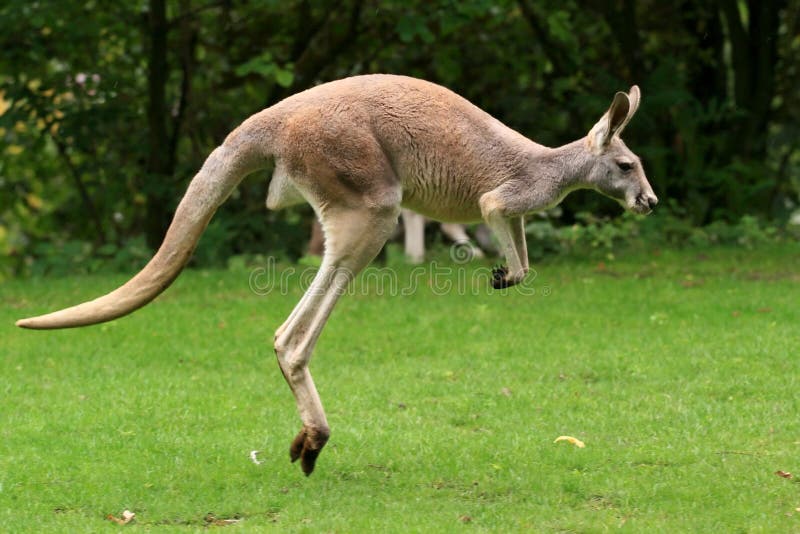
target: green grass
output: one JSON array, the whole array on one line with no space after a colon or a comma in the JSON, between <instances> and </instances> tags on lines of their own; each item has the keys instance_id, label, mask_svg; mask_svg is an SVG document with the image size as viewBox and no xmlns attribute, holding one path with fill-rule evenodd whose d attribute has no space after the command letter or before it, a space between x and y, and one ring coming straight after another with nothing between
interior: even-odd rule
<instances>
[{"instance_id":1,"label":"green grass","mask_svg":"<svg viewBox=\"0 0 800 534\"><path fill-rule=\"evenodd\" d=\"M666 252L607 260L560 260L536 267L535 294L433 294L426 274L418 291L406 296L359 294L343 297L319 343L312 367L334 434L309 479L288 461L288 444L300 426L292 398L273 358L271 335L301 295L295 284L288 294L255 295L249 288L247 271L186 272L158 301L129 317L91 328L37 333L13 328L14 319L82 301L116 286L125 276L95 276L70 279L13 281L2 286L0 320L0 532L93 532L115 528L105 517L129 509L137 514L128 530L203 530L205 515L243 520L229 529L340 532L560 531L593 532L615 529L662 532L800 531L800 385L797 244L757 251ZM563 434L585 441L585 449L552 440ZM402 282L412 276L412 268L394 265ZM248 459L250 450L260 450L261 466ZM791 480L775 475L778 469L796 474Z\"/></svg>"}]
</instances>

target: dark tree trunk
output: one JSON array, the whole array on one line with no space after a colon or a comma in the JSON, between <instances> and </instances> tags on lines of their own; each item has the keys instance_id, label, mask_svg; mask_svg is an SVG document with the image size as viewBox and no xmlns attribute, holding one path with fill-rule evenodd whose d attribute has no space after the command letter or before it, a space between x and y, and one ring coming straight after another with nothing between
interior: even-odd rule
<instances>
[{"instance_id":1,"label":"dark tree trunk","mask_svg":"<svg viewBox=\"0 0 800 534\"><path fill-rule=\"evenodd\" d=\"M146 243L152 248L158 248L171 220L173 206L179 191L174 177L177 161L177 151L189 105L196 60L197 32L195 17L198 11L190 9L190 2L183 0L179 2L180 15L172 23L167 19L166 0L149 0L147 38L149 42L148 67L148 99L147 112L148 134L148 156L146 164L146 181L144 187L147 199L145 227ZM174 110L168 104L167 86L170 76L168 60L168 37L171 29L176 29L178 35L176 55L179 63L181 79Z\"/></svg>"},{"instance_id":2,"label":"dark tree trunk","mask_svg":"<svg viewBox=\"0 0 800 534\"><path fill-rule=\"evenodd\" d=\"M748 0L747 5L747 15L743 17L737 0L718 0L721 13L725 21L730 39L732 62L734 74L734 101L737 109L743 113L736 136L742 141L738 148L739 154L746 159L762 159L766 153L765 137L764 133L770 118L771 105L774 94L775 68L777 61L777 40L779 21L779 13L785 5L785 0Z\"/></svg>"},{"instance_id":3,"label":"dark tree trunk","mask_svg":"<svg viewBox=\"0 0 800 534\"><path fill-rule=\"evenodd\" d=\"M310 22L303 18L311 13L308 2L303 2L300 7L303 16L298 19L303 28L298 27L295 40L292 45L290 61L294 62L294 79L289 87L274 86L267 96L266 105L271 105L279 100L310 86L315 78L336 58L355 42L358 36L361 17L364 0L355 0L345 9L342 2L335 2L319 21ZM339 16L332 16L339 11L343 13Z\"/></svg>"},{"instance_id":4,"label":"dark tree trunk","mask_svg":"<svg viewBox=\"0 0 800 534\"><path fill-rule=\"evenodd\" d=\"M169 142L168 161L167 168L172 174L176 167L177 148L187 116L187 110L192 94L192 80L194 75L196 60L195 53L197 48L198 34L196 19L191 16L190 0L180 0L181 15L178 19L177 29L179 34L178 59L180 65L181 77L177 107L174 114L174 119Z\"/></svg>"},{"instance_id":5,"label":"dark tree trunk","mask_svg":"<svg viewBox=\"0 0 800 534\"><path fill-rule=\"evenodd\" d=\"M145 226L146 241L150 247L157 248L162 241L170 220L171 190L171 173L167 126L166 86L168 78L167 49L167 41L168 27L165 0L149 0L148 26L149 42L148 73L148 97L147 114L149 147L146 168L145 194L147 198Z\"/></svg>"},{"instance_id":6,"label":"dark tree trunk","mask_svg":"<svg viewBox=\"0 0 800 534\"><path fill-rule=\"evenodd\" d=\"M624 62L623 71L631 82L641 82L645 74L643 55L636 10L636 2L632 0L624 0L620 2L605 0L602 12L612 30L612 34L618 45L621 57Z\"/></svg>"}]
</instances>

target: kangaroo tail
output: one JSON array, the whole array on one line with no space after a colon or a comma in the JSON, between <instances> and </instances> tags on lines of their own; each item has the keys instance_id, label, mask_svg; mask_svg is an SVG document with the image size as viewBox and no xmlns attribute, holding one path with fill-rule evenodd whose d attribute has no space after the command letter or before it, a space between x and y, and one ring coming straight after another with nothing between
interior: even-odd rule
<instances>
[{"instance_id":1,"label":"kangaroo tail","mask_svg":"<svg viewBox=\"0 0 800 534\"><path fill-rule=\"evenodd\" d=\"M175 280L189 260L204 230L217 209L247 174L266 166L267 160L262 154L256 154L252 146L259 136L240 127L229 136L225 143L213 151L191 182L177 209L163 242L156 254L139 273L122 286L99 298L47 314L17 321L16 326L33 329L51 329L77 327L109 321L130 313L147 304L162 292Z\"/></svg>"}]
</instances>

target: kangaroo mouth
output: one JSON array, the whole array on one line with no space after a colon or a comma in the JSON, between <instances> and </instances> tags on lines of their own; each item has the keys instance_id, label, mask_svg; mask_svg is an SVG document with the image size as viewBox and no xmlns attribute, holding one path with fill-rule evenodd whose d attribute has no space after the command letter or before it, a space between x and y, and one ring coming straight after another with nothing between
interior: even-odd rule
<instances>
[{"instance_id":1,"label":"kangaroo mouth","mask_svg":"<svg viewBox=\"0 0 800 534\"><path fill-rule=\"evenodd\" d=\"M637 214L646 215L651 213L658 201L656 197L644 194L640 194L634 198L627 201L627 209Z\"/></svg>"}]
</instances>

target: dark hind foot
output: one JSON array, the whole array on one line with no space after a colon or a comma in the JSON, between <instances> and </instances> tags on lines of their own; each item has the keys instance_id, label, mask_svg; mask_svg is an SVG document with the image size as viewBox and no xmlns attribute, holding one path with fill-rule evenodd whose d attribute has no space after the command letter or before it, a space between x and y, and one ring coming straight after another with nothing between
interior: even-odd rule
<instances>
[{"instance_id":1,"label":"dark hind foot","mask_svg":"<svg viewBox=\"0 0 800 534\"><path fill-rule=\"evenodd\" d=\"M308 429L304 427L297 435L292 442L290 449L290 457L292 462L301 459L301 467L306 476L310 475L313 471L315 466L316 460L329 438L330 432L327 428L323 429Z\"/></svg>"}]
</instances>

